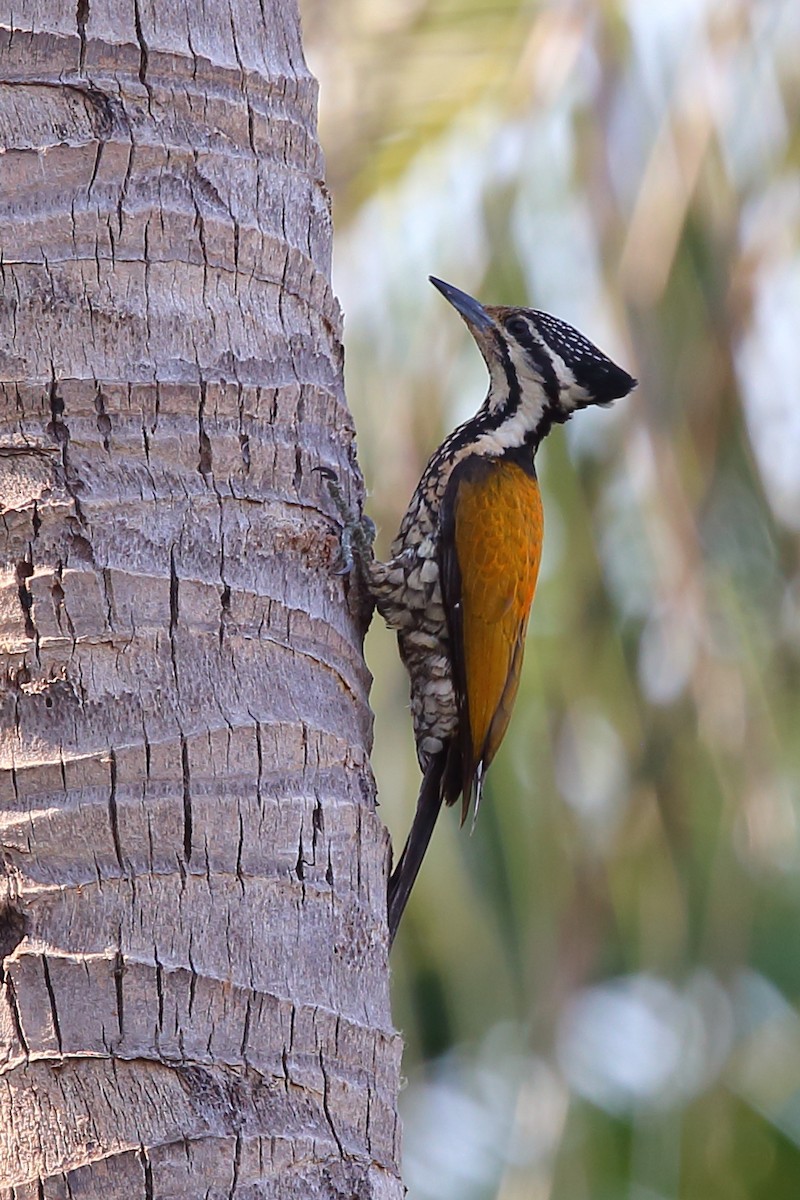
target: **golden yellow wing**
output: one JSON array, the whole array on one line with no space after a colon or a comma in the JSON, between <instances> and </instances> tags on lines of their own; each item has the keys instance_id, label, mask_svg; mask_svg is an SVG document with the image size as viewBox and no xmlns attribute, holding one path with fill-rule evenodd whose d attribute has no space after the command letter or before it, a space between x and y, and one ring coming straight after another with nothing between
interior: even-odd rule
<instances>
[{"instance_id":1,"label":"golden yellow wing","mask_svg":"<svg viewBox=\"0 0 800 1200\"><path fill-rule=\"evenodd\" d=\"M479 787L484 770L492 760L505 734L519 683L525 635L540 564L543 530L543 515L539 487L532 468L512 459L489 459L476 456L465 460L455 471L447 492L448 529L443 541L442 588L450 626L455 682L459 702L463 804L462 821L466 815L474 789Z\"/></svg>"}]
</instances>

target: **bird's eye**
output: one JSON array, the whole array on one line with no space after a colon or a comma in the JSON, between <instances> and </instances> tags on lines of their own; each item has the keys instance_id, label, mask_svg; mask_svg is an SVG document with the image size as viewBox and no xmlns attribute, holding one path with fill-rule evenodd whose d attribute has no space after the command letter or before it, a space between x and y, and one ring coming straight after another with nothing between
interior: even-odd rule
<instances>
[{"instance_id":1,"label":"bird's eye","mask_svg":"<svg viewBox=\"0 0 800 1200\"><path fill-rule=\"evenodd\" d=\"M526 320L519 316L515 316L508 319L506 323L506 330L510 333L517 339L521 341L530 338L530 332L528 324Z\"/></svg>"}]
</instances>

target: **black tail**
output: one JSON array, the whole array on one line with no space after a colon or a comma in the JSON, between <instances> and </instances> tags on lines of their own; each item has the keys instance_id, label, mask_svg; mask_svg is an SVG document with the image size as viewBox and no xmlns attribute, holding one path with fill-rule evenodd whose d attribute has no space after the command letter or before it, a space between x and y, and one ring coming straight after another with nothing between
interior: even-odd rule
<instances>
[{"instance_id":1,"label":"black tail","mask_svg":"<svg viewBox=\"0 0 800 1200\"><path fill-rule=\"evenodd\" d=\"M445 749L431 759L423 777L413 823L402 853L390 877L388 887L388 910L389 942L391 946L408 899L429 843L443 801L445 788L445 773L449 751Z\"/></svg>"}]
</instances>

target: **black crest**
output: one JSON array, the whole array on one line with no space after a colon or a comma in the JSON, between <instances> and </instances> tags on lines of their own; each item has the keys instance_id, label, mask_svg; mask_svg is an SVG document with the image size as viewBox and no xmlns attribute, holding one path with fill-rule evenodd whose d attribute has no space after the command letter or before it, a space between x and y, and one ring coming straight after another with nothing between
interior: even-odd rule
<instances>
[{"instance_id":1,"label":"black crest","mask_svg":"<svg viewBox=\"0 0 800 1200\"><path fill-rule=\"evenodd\" d=\"M588 393L594 403L608 403L629 393L636 384L636 380L616 364L572 326L544 312L536 311L530 313L535 327L545 342L563 361L575 376L576 383Z\"/></svg>"}]
</instances>

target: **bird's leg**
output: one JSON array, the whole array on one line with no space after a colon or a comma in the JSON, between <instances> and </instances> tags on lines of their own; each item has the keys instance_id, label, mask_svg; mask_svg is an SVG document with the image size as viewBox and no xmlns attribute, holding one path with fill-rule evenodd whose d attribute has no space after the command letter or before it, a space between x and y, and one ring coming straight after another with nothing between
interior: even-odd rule
<instances>
[{"instance_id":1,"label":"bird's leg","mask_svg":"<svg viewBox=\"0 0 800 1200\"><path fill-rule=\"evenodd\" d=\"M334 471L327 467L316 467L315 471L322 476L342 522L340 541L342 565L337 574L350 574L357 560L365 577L369 575L368 566L374 559L373 546L376 530L374 522L365 514L358 515L351 510L345 498Z\"/></svg>"}]
</instances>

